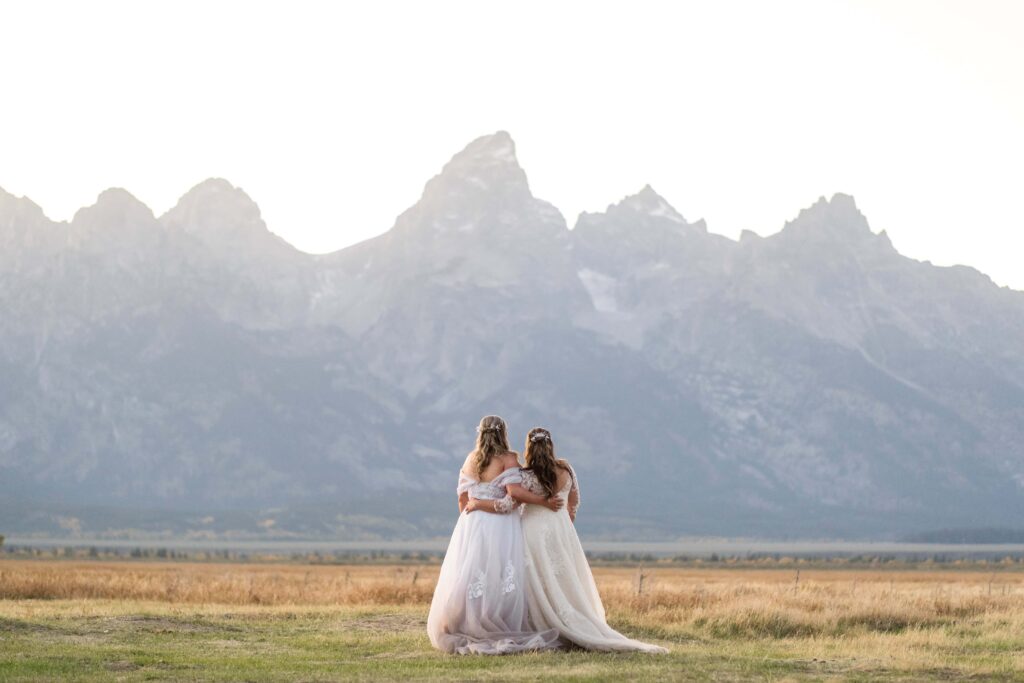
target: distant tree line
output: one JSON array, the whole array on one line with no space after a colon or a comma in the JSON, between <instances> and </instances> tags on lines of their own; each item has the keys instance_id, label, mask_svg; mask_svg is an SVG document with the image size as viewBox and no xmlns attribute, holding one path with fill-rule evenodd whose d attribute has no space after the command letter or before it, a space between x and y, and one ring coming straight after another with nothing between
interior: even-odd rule
<instances>
[{"instance_id":1,"label":"distant tree line","mask_svg":"<svg viewBox=\"0 0 1024 683\"><path fill-rule=\"evenodd\" d=\"M948 569L1024 570L1024 551L1013 550L1008 552L936 553L834 554L806 554L802 555L762 552L724 554L659 556L651 553L586 552L588 559L594 566L613 566L734 568L851 569L869 568L894 570L941 566ZM172 562L179 561L198 562L277 563L321 565L347 565L358 564L385 565L427 565L440 563L444 555L443 551L357 551L347 550L302 552L240 551L229 549L202 550L159 547L56 546L46 548L0 544L0 554L10 557L49 559L110 560Z\"/></svg>"},{"instance_id":2,"label":"distant tree line","mask_svg":"<svg viewBox=\"0 0 1024 683\"><path fill-rule=\"evenodd\" d=\"M1024 529L996 528L962 528L960 529L942 529L915 533L905 536L903 542L922 543L975 544L1024 544Z\"/></svg>"}]
</instances>

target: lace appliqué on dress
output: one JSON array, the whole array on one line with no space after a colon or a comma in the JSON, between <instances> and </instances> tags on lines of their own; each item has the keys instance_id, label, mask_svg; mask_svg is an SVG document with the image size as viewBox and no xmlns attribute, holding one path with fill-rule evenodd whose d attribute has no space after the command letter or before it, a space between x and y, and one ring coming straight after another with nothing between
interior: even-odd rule
<instances>
[{"instance_id":1,"label":"lace appliqu\u00e9 on dress","mask_svg":"<svg viewBox=\"0 0 1024 683\"><path fill-rule=\"evenodd\" d=\"M495 512L506 514L512 512L517 504L511 495L506 495L504 498L496 500L494 504Z\"/></svg>"},{"instance_id":2,"label":"lace appliqu\u00e9 on dress","mask_svg":"<svg viewBox=\"0 0 1024 683\"><path fill-rule=\"evenodd\" d=\"M468 584L467 589L467 598L470 600L477 599L483 596L485 589L486 574L481 570L476 572L477 580ZM511 593L517 589L517 585L515 579L515 568L510 560L506 566L502 578L502 589L505 594Z\"/></svg>"},{"instance_id":3,"label":"lace appliqu\u00e9 on dress","mask_svg":"<svg viewBox=\"0 0 1024 683\"><path fill-rule=\"evenodd\" d=\"M482 597L484 591L485 575L482 570L477 572L477 580L468 584L467 589L467 595L468 599L476 599Z\"/></svg>"},{"instance_id":4,"label":"lace appliqu\u00e9 on dress","mask_svg":"<svg viewBox=\"0 0 1024 683\"><path fill-rule=\"evenodd\" d=\"M576 518L580 505L580 494L578 480L574 470L570 465L569 472L571 477L570 498L575 491L575 503L569 506L569 511L572 517Z\"/></svg>"},{"instance_id":5,"label":"lace appliqu\u00e9 on dress","mask_svg":"<svg viewBox=\"0 0 1024 683\"><path fill-rule=\"evenodd\" d=\"M558 576L565 574L568 568L563 553L558 546L550 529L546 527L542 530L541 542L547 556L546 563L550 568L553 575Z\"/></svg>"},{"instance_id":6,"label":"lace appliqu\u00e9 on dress","mask_svg":"<svg viewBox=\"0 0 1024 683\"><path fill-rule=\"evenodd\" d=\"M507 594L513 592L517 588L514 577L515 571L511 561L506 565L503 577L503 592Z\"/></svg>"},{"instance_id":7,"label":"lace appliqu\u00e9 on dress","mask_svg":"<svg viewBox=\"0 0 1024 683\"><path fill-rule=\"evenodd\" d=\"M535 474L530 470L523 469L521 473L522 480L521 485L528 490L539 495L545 495L544 488L540 484Z\"/></svg>"},{"instance_id":8,"label":"lace appliqu\u00e9 on dress","mask_svg":"<svg viewBox=\"0 0 1024 683\"><path fill-rule=\"evenodd\" d=\"M536 494L547 496L548 494L537 478L534 472L524 468L521 472L522 481L521 486ZM579 486L574 469L570 465L569 469L570 479L559 493L563 492L568 488L570 495L574 490L576 493L576 502L572 505L567 505L567 509L574 518L577 513L580 505L579 494Z\"/></svg>"}]
</instances>

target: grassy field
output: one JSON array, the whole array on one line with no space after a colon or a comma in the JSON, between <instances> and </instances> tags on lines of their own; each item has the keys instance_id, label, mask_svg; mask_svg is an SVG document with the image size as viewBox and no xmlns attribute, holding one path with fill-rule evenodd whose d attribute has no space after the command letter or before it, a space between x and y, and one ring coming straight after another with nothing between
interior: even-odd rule
<instances>
[{"instance_id":1,"label":"grassy field","mask_svg":"<svg viewBox=\"0 0 1024 683\"><path fill-rule=\"evenodd\" d=\"M639 679L644 680L939 680L962 679L1024 680L1024 572L816 570L742 569L657 568L642 570L599 566L595 571L612 625L629 635L666 645L669 656L615 655L577 651L487 658L446 656L430 648L424 624L438 566L317 566L286 564L96 562L0 560L0 680L508 680L560 678L575 680Z\"/></svg>"}]
</instances>

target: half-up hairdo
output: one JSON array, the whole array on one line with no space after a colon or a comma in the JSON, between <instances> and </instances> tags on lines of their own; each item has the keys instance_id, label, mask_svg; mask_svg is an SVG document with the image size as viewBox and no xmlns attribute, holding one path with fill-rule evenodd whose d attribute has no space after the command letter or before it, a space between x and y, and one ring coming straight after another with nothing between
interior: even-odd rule
<instances>
[{"instance_id":1,"label":"half-up hairdo","mask_svg":"<svg viewBox=\"0 0 1024 683\"><path fill-rule=\"evenodd\" d=\"M494 458L503 455L511 450L508 440L506 424L502 418L494 415L482 417L477 429L478 434L475 448L471 454L474 458L478 477Z\"/></svg>"},{"instance_id":2,"label":"half-up hairdo","mask_svg":"<svg viewBox=\"0 0 1024 683\"><path fill-rule=\"evenodd\" d=\"M549 430L535 426L527 435L524 454L525 464L525 469L532 471L549 496L553 496L557 491L557 467L570 471L568 462L556 457L552 439Z\"/></svg>"}]
</instances>

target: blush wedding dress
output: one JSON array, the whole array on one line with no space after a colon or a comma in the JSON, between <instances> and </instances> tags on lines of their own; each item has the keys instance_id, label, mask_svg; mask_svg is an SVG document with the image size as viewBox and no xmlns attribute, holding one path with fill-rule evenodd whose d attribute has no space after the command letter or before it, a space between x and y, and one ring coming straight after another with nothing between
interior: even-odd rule
<instances>
[{"instance_id":1,"label":"blush wedding dress","mask_svg":"<svg viewBox=\"0 0 1024 683\"><path fill-rule=\"evenodd\" d=\"M652 653L668 653L665 648L631 639L617 632L607 624L604 609L590 568L566 506L556 512L540 505L525 505L522 514L522 528L525 541L525 567L530 624L538 630L556 629L564 639L589 650L608 651L636 651ZM520 470L521 485L537 495L548 495L531 470ZM570 493L574 492L578 508L579 488L575 472L570 468L570 478L556 495L568 504ZM515 515L484 515L488 517L519 516Z\"/></svg>"},{"instance_id":2,"label":"blush wedding dress","mask_svg":"<svg viewBox=\"0 0 1024 683\"><path fill-rule=\"evenodd\" d=\"M549 629L531 630L527 615L527 587L524 580L524 546L520 514L509 514L519 507L507 494L505 486L522 481L519 468L510 468L488 482L477 481L460 472L458 495L467 491L472 498L500 501L497 506L506 515L477 512L460 514L443 561L428 616L427 629L431 643L441 651L460 654L500 654L560 647L557 630Z\"/></svg>"}]
</instances>

